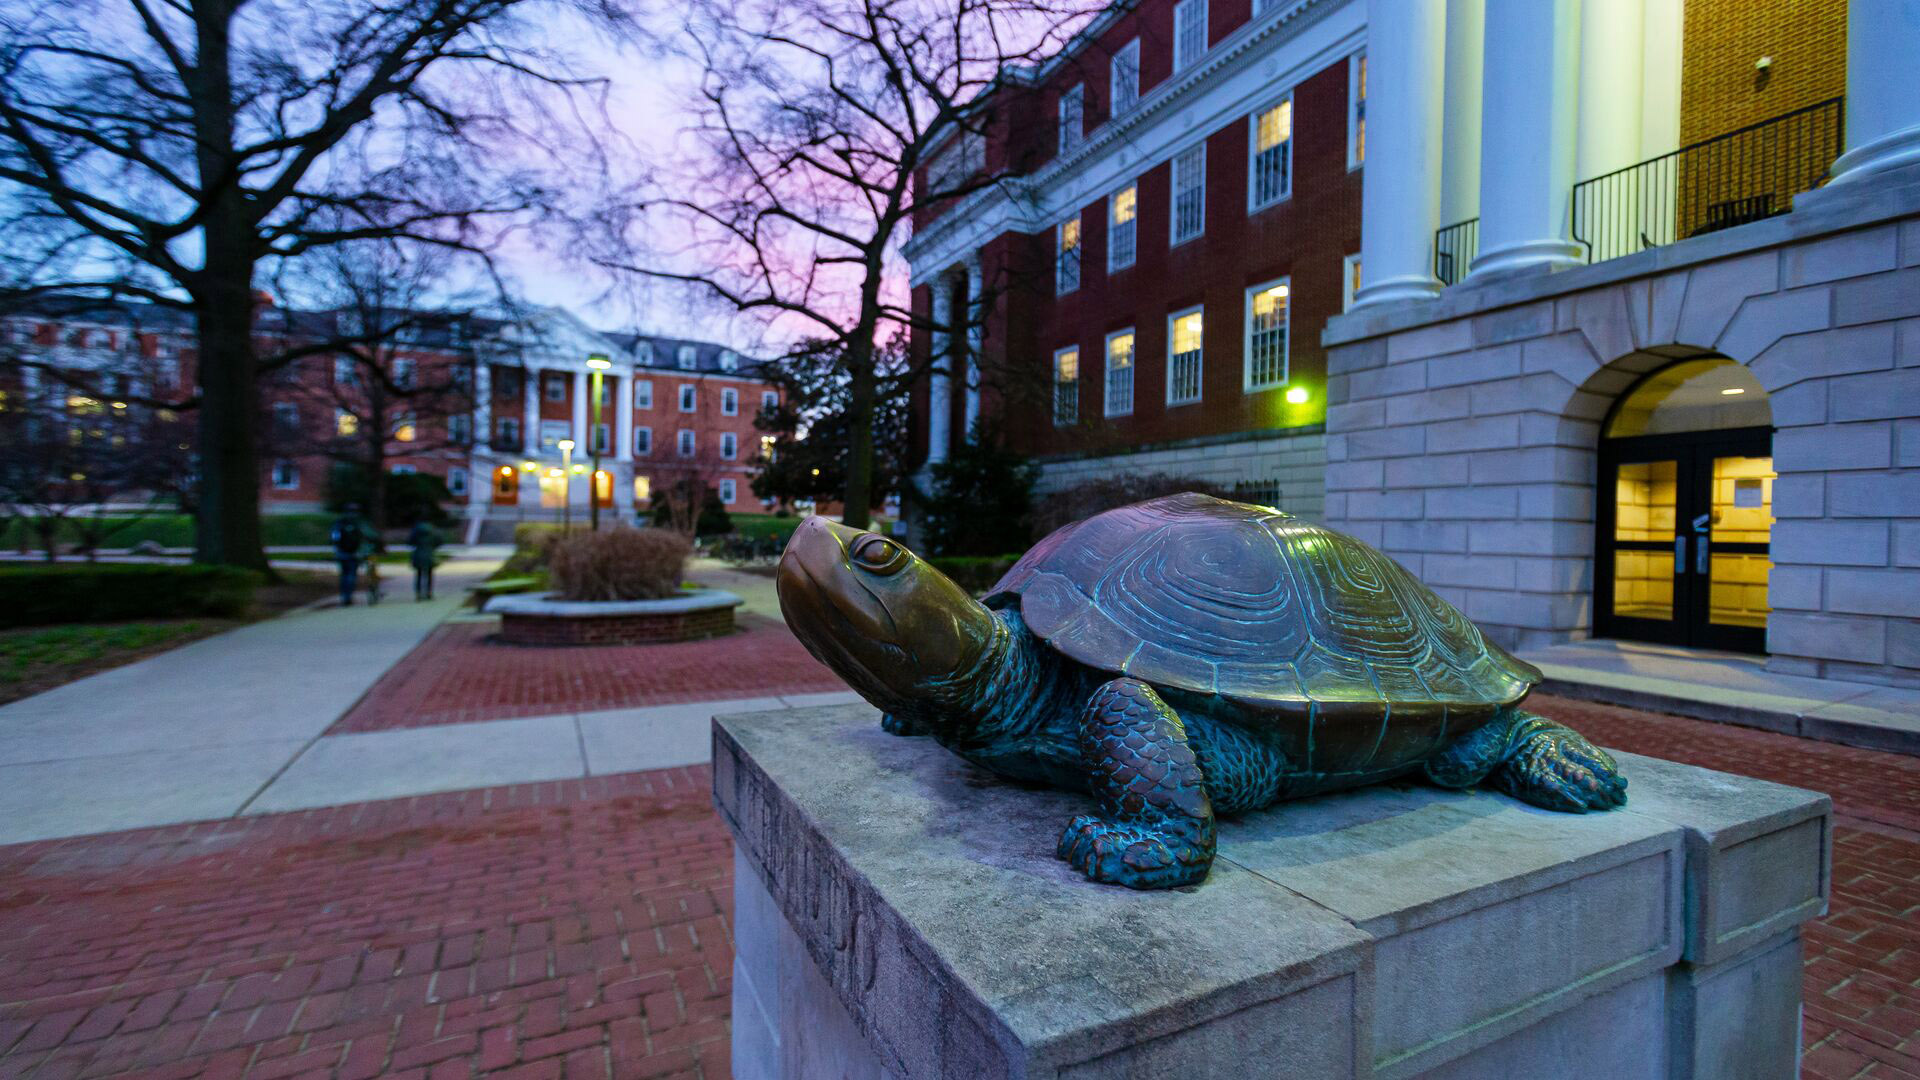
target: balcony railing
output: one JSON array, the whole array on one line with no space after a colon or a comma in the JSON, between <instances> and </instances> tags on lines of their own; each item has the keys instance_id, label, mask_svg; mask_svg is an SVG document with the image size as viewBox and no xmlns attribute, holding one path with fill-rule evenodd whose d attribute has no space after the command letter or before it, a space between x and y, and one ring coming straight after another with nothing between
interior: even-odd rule
<instances>
[{"instance_id":1,"label":"balcony railing","mask_svg":"<svg viewBox=\"0 0 1920 1080\"><path fill-rule=\"evenodd\" d=\"M1844 147L1843 98L1835 97L1577 184L1572 193L1572 236L1585 247L1589 264L1788 212L1794 196L1819 186Z\"/></svg>"},{"instance_id":2,"label":"balcony railing","mask_svg":"<svg viewBox=\"0 0 1920 1080\"><path fill-rule=\"evenodd\" d=\"M1443 227L1435 232L1434 274L1444 286L1454 285L1466 277L1477 254L1479 217L1475 217Z\"/></svg>"}]
</instances>

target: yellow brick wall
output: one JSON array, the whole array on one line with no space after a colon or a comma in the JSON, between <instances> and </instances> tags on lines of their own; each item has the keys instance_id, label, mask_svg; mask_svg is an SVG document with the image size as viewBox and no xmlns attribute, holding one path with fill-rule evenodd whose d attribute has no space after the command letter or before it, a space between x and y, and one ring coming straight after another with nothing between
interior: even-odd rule
<instances>
[{"instance_id":1,"label":"yellow brick wall","mask_svg":"<svg viewBox=\"0 0 1920 1080\"><path fill-rule=\"evenodd\" d=\"M1845 93L1846 0L1685 0L1682 50L1680 140L1684 146ZM1772 66L1763 76L1754 65L1761 56L1772 56Z\"/></svg>"}]
</instances>

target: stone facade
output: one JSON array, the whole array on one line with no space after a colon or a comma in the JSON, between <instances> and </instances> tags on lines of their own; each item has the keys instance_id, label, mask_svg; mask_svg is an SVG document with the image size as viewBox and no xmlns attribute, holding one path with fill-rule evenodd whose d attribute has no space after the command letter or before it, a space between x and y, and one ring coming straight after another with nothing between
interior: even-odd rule
<instances>
[{"instance_id":1,"label":"stone facade","mask_svg":"<svg viewBox=\"0 0 1920 1080\"><path fill-rule=\"evenodd\" d=\"M1801 197L1792 214L1572 271L1464 285L1431 302L1360 310L1329 324L1326 521L1381 547L1511 648L1585 637L1592 625L1597 443L1608 408L1638 377L1681 358L1719 354L1745 364L1772 397L1776 473L1767 645L1774 671L1920 686L1920 170L1908 169Z\"/></svg>"},{"instance_id":2,"label":"stone facade","mask_svg":"<svg viewBox=\"0 0 1920 1080\"><path fill-rule=\"evenodd\" d=\"M1251 500L1278 507L1294 515L1316 521L1322 518L1324 498L1323 475L1326 461L1324 433L1317 428L1305 431L1251 433L1143 447L1120 455L1058 457L1042 459L1041 492L1053 491L1107 476L1161 473L1211 482Z\"/></svg>"}]
</instances>

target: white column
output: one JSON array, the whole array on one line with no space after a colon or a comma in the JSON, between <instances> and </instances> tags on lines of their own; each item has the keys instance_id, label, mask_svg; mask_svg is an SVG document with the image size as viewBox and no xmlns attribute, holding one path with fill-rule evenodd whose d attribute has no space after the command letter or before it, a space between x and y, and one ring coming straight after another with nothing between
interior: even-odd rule
<instances>
[{"instance_id":1,"label":"white column","mask_svg":"<svg viewBox=\"0 0 1920 1080\"><path fill-rule=\"evenodd\" d=\"M615 461L626 462L632 460L633 442L633 412L634 380L631 371L619 376L615 398Z\"/></svg>"},{"instance_id":2,"label":"white column","mask_svg":"<svg viewBox=\"0 0 1920 1080\"><path fill-rule=\"evenodd\" d=\"M1368 7L1367 155L1364 166L1362 237L1362 286L1355 298L1355 307L1396 301L1428 299L1438 294L1441 285L1433 274L1433 239L1439 222L1446 6L1444 0L1370 0Z\"/></svg>"},{"instance_id":3,"label":"white column","mask_svg":"<svg viewBox=\"0 0 1920 1080\"><path fill-rule=\"evenodd\" d=\"M1832 183L1856 180L1884 170L1920 163L1920 84L1916 84L1915 61L1920 55L1920 4L1910 0L1849 0L1848 9L1847 71L1845 103L1846 151L1832 166Z\"/></svg>"},{"instance_id":4,"label":"white column","mask_svg":"<svg viewBox=\"0 0 1920 1080\"><path fill-rule=\"evenodd\" d=\"M967 310L966 355L964 413L966 429L963 437L971 439L979 419L981 407L980 360L984 339L983 269L976 255L966 265Z\"/></svg>"},{"instance_id":5,"label":"white column","mask_svg":"<svg viewBox=\"0 0 1920 1080\"><path fill-rule=\"evenodd\" d=\"M571 428L576 446L576 460L584 459L591 451L591 433L587 430L589 413L588 396L589 382L587 370L582 369L572 372L573 383L571 396L572 412Z\"/></svg>"},{"instance_id":6,"label":"white column","mask_svg":"<svg viewBox=\"0 0 1920 1080\"><path fill-rule=\"evenodd\" d=\"M491 407L492 392L491 365L483 359L476 362L472 384L473 392L472 418L474 443L468 457L470 515L482 516L490 502L495 458L491 451L492 426Z\"/></svg>"},{"instance_id":7,"label":"white column","mask_svg":"<svg viewBox=\"0 0 1920 1080\"><path fill-rule=\"evenodd\" d=\"M472 418L475 444L476 448L489 448L492 436L492 396L491 365L483 360L476 363L473 382L473 401Z\"/></svg>"},{"instance_id":8,"label":"white column","mask_svg":"<svg viewBox=\"0 0 1920 1080\"><path fill-rule=\"evenodd\" d=\"M524 413L522 429L523 452L531 459L539 448L539 406L542 390L540 386L541 372L536 368L524 368L523 388L524 392ZM523 489L522 498L526 498Z\"/></svg>"},{"instance_id":9,"label":"white column","mask_svg":"<svg viewBox=\"0 0 1920 1080\"><path fill-rule=\"evenodd\" d=\"M1641 160L1645 46L1644 32L1645 0L1581 0L1575 180L1576 184L1632 165Z\"/></svg>"},{"instance_id":10,"label":"white column","mask_svg":"<svg viewBox=\"0 0 1920 1080\"><path fill-rule=\"evenodd\" d=\"M1441 191L1441 227L1478 217L1484 30L1485 0L1447 0L1444 110Z\"/></svg>"},{"instance_id":11,"label":"white column","mask_svg":"<svg viewBox=\"0 0 1920 1080\"><path fill-rule=\"evenodd\" d=\"M1558 270L1582 263L1582 249L1570 239L1568 214L1575 167L1580 13L1580 0L1486 0L1479 249L1471 275L1476 278L1534 270Z\"/></svg>"},{"instance_id":12,"label":"white column","mask_svg":"<svg viewBox=\"0 0 1920 1080\"><path fill-rule=\"evenodd\" d=\"M926 463L933 464L947 461L951 440L951 386L952 382L949 327L951 320L951 281L944 274L933 284L932 317L936 327L931 338L933 372L929 392L928 450Z\"/></svg>"}]
</instances>

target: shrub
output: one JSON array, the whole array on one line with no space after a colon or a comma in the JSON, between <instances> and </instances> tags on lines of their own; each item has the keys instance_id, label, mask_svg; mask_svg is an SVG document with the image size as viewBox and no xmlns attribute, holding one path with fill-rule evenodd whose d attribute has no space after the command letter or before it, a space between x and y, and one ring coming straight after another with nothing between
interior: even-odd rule
<instances>
[{"instance_id":1,"label":"shrub","mask_svg":"<svg viewBox=\"0 0 1920 1080\"><path fill-rule=\"evenodd\" d=\"M688 539L670 530L649 528L613 530L568 534L552 545L550 566L552 585L560 598L572 601L613 601L658 599L676 595L691 548Z\"/></svg>"},{"instance_id":2,"label":"shrub","mask_svg":"<svg viewBox=\"0 0 1920 1080\"><path fill-rule=\"evenodd\" d=\"M134 619L239 616L248 609L258 578L253 572L229 567L184 565L102 564L78 565L0 567L0 628L68 623L125 621Z\"/></svg>"},{"instance_id":3,"label":"shrub","mask_svg":"<svg viewBox=\"0 0 1920 1080\"><path fill-rule=\"evenodd\" d=\"M934 554L950 556L995 556L1011 550L1024 550L1031 542L1030 501L1039 470L1023 456L1006 448L993 430L977 425L972 438L954 447L948 460L932 467L932 488L924 504L927 549Z\"/></svg>"},{"instance_id":4,"label":"shrub","mask_svg":"<svg viewBox=\"0 0 1920 1080\"><path fill-rule=\"evenodd\" d=\"M946 575L970 593L977 595L991 589L1019 559L1017 555L1000 556L937 556L926 560L929 564Z\"/></svg>"},{"instance_id":5,"label":"shrub","mask_svg":"<svg viewBox=\"0 0 1920 1080\"><path fill-rule=\"evenodd\" d=\"M1043 537L1064 526L1112 509L1167 495L1189 492L1229 498L1228 490L1211 482L1161 473L1116 475L1088 481L1037 497L1032 519L1036 536Z\"/></svg>"},{"instance_id":6,"label":"shrub","mask_svg":"<svg viewBox=\"0 0 1920 1080\"><path fill-rule=\"evenodd\" d=\"M521 523L515 526L513 537L514 551L494 576L499 577L536 575L545 573L549 566L553 547L564 533L555 525Z\"/></svg>"}]
</instances>

